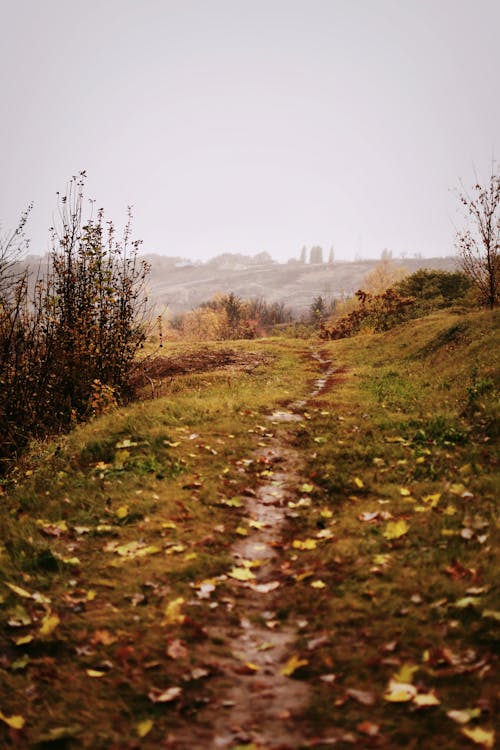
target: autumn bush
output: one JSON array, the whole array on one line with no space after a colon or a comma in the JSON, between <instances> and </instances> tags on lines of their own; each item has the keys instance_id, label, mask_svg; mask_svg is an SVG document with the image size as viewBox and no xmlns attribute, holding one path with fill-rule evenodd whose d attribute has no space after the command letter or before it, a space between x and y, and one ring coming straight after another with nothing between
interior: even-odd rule
<instances>
[{"instance_id":1,"label":"autumn bush","mask_svg":"<svg viewBox=\"0 0 500 750\"><path fill-rule=\"evenodd\" d=\"M359 305L348 314L337 320L332 327L321 325L320 330L320 337L324 339L340 339L355 335L363 328L370 328L377 333L388 330L395 325L403 321L408 316L408 311L415 303L415 298L408 296L403 296L390 287L381 294L374 295L362 290L358 290L355 295Z\"/></svg>"},{"instance_id":2,"label":"autumn bush","mask_svg":"<svg viewBox=\"0 0 500 750\"><path fill-rule=\"evenodd\" d=\"M130 211L122 239L117 239L113 222L105 220L104 210L85 216L83 191L85 176L83 172L71 180L65 195L59 197L58 224L52 229L52 249L46 269L32 280L27 272L15 274L16 265L9 262L24 237L24 216L13 236L15 241L2 245L0 272L0 471L5 471L11 458L33 437L41 437L64 429L77 421L104 410L128 397L130 376L137 350L145 337L146 303L142 287L149 268L138 256L139 243L131 238ZM10 284L4 283L8 272Z\"/></svg>"}]
</instances>

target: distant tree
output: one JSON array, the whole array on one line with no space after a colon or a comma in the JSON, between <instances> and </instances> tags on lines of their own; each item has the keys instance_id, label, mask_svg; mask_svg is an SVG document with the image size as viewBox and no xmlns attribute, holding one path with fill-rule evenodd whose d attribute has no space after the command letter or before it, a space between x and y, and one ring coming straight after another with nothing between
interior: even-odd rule
<instances>
[{"instance_id":1,"label":"distant tree","mask_svg":"<svg viewBox=\"0 0 500 750\"><path fill-rule=\"evenodd\" d=\"M323 264L323 251L321 246L312 246L310 253L310 264Z\"/></svg>"},{"instance_id":2,"label":"distant tree","mask_svg":"<svg viewBox=\"0 0 500 750\"><path fill-rule=\"evenodd\" d=\"M299 260L300 262L305 264L307 261L307 247L305 246L303 246L300 253L300 257Z\"/></svg>"},{"instance_id":3,"label":"distant tree","mask_svg":"<svg viewBox=\"0 0 500 750\"><path fill-rule=\"evenodd\" d=\"M320 325L324 323L330 312L328 302L322 295L317 295L314 299L309 308L309 322L316 328L320 327Z\"/></svg>"},{"instance_id":4,"label":"distant tree","mask_svg":"<svg viewBox=\"0 0 500 750\"><path fill-rule=\"evenodd\" d=\"M414 297L420 310L445 307L463 300L471 286L471 280L463 273L424 269L419 270L403 279L395 285L395 289L400 295Z\"/></svg>"},{"instance_id":5,"label":"distant tree","mask_svg":"<svg viewBox=\"0 0 500 750\"><path fill-rule=\"evenodd\" d=\"M456 233L456 244L461 266L464 272L470 279L478 292L481 303L491 308L498 304L500 292L500 176L493 163L488 185L475 184L470 193L463 189L457 193L468 223L467 228Z\"/></svg>"}]
</instances>

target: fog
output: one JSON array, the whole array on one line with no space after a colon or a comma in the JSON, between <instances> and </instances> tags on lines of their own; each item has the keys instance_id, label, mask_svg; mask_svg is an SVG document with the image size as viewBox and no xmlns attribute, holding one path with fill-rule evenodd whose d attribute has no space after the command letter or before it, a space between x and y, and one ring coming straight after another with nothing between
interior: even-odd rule
<instances>
[{"instance_id":1,"label":"fog","mask_svg":"<svg viewBox=\"0 0 500 750\"><path fill-rule=\"evenodd\" d=\"M124 220L126 205L133 204L136 235L144 239L144 251L204 260L223 252L270 253L277 261L299 256L302 245L334 246L337 258L377 257L385 247L397 254L447 255L453 252L454 225L460 222L453 187L488 174L498 143L500 124L497 36L500 23L500 4L494 0L213 0L87 0L84 4L59 0L2 0L0 61L3 114L0 120L0 220L4 230L13 227L29 201L36 203L28 227L32 252L45 252L58 190L62 191L71 175L85 168L88 174L87 191L117 224Z\"/></svg>"}]
</instances>

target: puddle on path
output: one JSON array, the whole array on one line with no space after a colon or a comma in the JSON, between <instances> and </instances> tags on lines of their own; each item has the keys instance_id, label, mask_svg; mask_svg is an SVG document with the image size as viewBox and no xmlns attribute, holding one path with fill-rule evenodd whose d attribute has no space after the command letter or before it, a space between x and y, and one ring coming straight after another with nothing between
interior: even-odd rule
<instances>
[{"instance_id":1,"label":"puddle on path","mask_svg":"<svg viewBox=\"0 0 500 750\"><path fill-rule=\"evenodd\" d=\"M231 654L221 666L225 679L216 703L209 704L197 717L201 724L212 726L211 738L205 735L199 746L207 750L230 750L240 744L254 743L265 750L293 750L304 745L305 738L295 720L307 706L309 690L308 683L282 674L283 668L293 653L293 646L298 634L298 624L282 623L276 618L275 607L279 606L280 558L277 551L282 529L286 521L289 501L297 501L302 478L299 473L301 458L291 446L286 430L278 428L266 447L260 449L253 456L270 470L270 476L262 479L254 494L244 498L246 513L259 527L234 544L230 552L236 567L255 562L251 569L255 578L248 582L230 581L232 612L239 617L239 628L223 633L230 646ZM326 388L335 368L319 354L313 354L324 372L315 382L307 400L293 402L288 408L268 415L268 420L275 423L297 422L304 418L297 412ZM191 745L180 742L172 746L178 748L199 747L191 733Z\"/></svg>"}]
</instances>

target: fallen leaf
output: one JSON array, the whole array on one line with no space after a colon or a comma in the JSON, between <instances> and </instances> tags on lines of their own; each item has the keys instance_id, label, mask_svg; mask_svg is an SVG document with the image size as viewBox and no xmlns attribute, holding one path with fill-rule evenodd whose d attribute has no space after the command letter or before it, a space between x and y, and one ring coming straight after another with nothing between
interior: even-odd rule
<instances>
[{"instance_id":1,"label":"fallen leaf","mask_svg":"<svg viewBox=\"0 0 500 750\"><path fill-rule=\"evenodd\" d=\"M292 542L292 546L294 549L307 550L311 550L316 549L317 545L316 540L310 538L305 540L295 540Z\"/></svg>"},{"instance_id":2,"label":"fallen leaf","mask_svg":"<svg viewBox=\"0 0 500 750\"><path fill-rule=\"evenodd\" d=\"M270 581L272 582L257 584L251 584L251 589L260 593L268 593L276 589L280 586L280 581Z\"/></svg>"},{"instance_id":3,"label":"fallen leaf","mask_svg":"<svg viewBox=\"0 0 500 750\"><path fill-rule=\"evenodd\" d=\"M0 711L0 721L4 722L10 727L14 729L22 729L25 724L25 720L23 716L19 715L6 716L3 712Z\"/></svg>"},{"instance_id":4,"label":"fallen leaf","mask_svg":"<svg viewBox=\"0 0 500 750\"><path fill-rule=\"evenodd\" d=\"M185 616L181 612L182 606L185 601L183 597L180 597L174 600L173 600L167 604L164 611L164 615L163 624L173 625L176 624L182 624L185 620Z\"/></svg>"},{"instance_id":5,"label":"fallen leaf","mask_svg":"<svg viewBox=\"0 0 500 750\"><path fill-rule=\"evenodd\" d=\"M136 724L136 732L138 737L142 738L146 736L151 730L155 722L151 719L145 719L140 721Z\"/></svg>"},{"instance_id":6,"label":"fallen leaf","mask_svg":"<svg viewBox=\"0 0 500 750\"><path fill-rule=\"evenodd\" d=\"M27 598L31 599L32 598L32 594L30 592L15 584L10 584L12 583L5 582L5 585L12 591L23 598Z\"/></svg>"},{"instance_id":7,"label":"fallen leaf","mask_svg":"<svg viewBox=\"0 0 500 750\"><path fill-rule=\"evenodd\" d=\"M308 483L304 483L301 487L299 491L307 494L312 493L314 489L313 485L312 485Z\"/></svg>"},{"instance_id":8,"label":"fallen leaf","mask_svg":"<svg viewBox=\"0 0 500 750\"><path fill-rule=\"evenodd\" d=\"M360 489L364 487L364 483L362 479L358 477L354 477L353 480L354 485L358 488Z\"/></svg>"},{"instance_id":9,"label":"fallen leaf","mask_svg":"<svg viewBox=\"0 0 500 750\"><path fill-rule=\"evenodd\" d=\"M236 580L243 581L249 581L255 579L255 575L247 568L241 567L233 567L231 571L227 574L232 578Z\"/></svg>"},{"instance_id":10,"label":"fallen leaf","mask_svg":"<svg viewBox=\"0 0 500 750\"><path fill-rule=\"evenodd\" d=\"M295 653L286 663L281 670L281 674L285 676L291 676L297 670L301 667L306 665L309 663L307 659L302 659Z\"/></svg>"},{"instance_id":11,"label":"fallen leaf","mask_svg":"<svg viewBox=\"0 0 500 750\"><path fill-rule=\"evenodd\" d=\"M38 633L42 636L47 636L51 634L60 623L60 618L56 613L52 612L47 612L41 621L41 625Z\"/></svg>"},{"instance_id":12,"label":"fallen leaf","mask_svg":"<svg viewBox=\"0 0 500 750\"><path fill-rule=\"evenodd\" d=\"M86 674L90 677L95 678L99 678L103 677L106 673L104 671L92 669L88 668L90 669L86 669Z\"/></svg>"},{"instance_id":13,"label":"fallen leaf","mask_svg":"<svg viewBox=\"0 0 500 750\"><path fill-rule=\"evenodd\" d=\"M479 718L481 715L481 708L467 708L460 710L452 710L448 711L446 715L451 719L456 722L460 724L466 724L471 720Z\"/></svg>"},{"instance_id":14,"label":"fallen leaf","mask_svg":"<svg viewBox=\"0 0 500 750\"><path fill-rule=\"evenodd\" d=\"M413 699L413 704L420 708L432 707L435 706L440 705L441 702L433 691L428 692L430 693L420 693L416 695Z\"/></svg>"},{"instance_id":15,"label":"fallen leaf","mask_svg":"<svg viewBox=\"0 0 500 750\"><path fill-rule=\"evenodd\" d=\"M486 730L478 726L476 727L464 727L461 729L461 733L473 742L480 745L484 748L490 749L494 747L495 738L495 734L493 730Z\"/></svg>"},{"instance_id":16,"label":"fallen leaf","mask_svg":"<svg viewBox=\"0 0 500 750\"><path fill-rule=\"evenodd\" d=\"M408 532L409 528L408 524L403 520L399 520L401 521L389 522L383 535L386 539L390 540L399 538L403 536Z\"/></svg>"},{"instance_id":17,"label":"fallen leaf","mask_svg":"<svg viewBox=\"0 0 500 750\"><path fill-rule=\"evenodd\" d=\"M383 695L383 697L386 701L399 703L412 701L417 694L417 689L413 684L398 682L392 679L391 679L387 688Z\"/></svg>"},{"instance_id":18,"label":"fallen leaf","mask_svg":"<svg viewBox=\"0 0 500 750\"><path fill-rule=\"evenodd\" d=\"M177 639L169 641L166 651L167 655L174 660L187 657L188 653L189 653L183 641Z\"/></svg>"},{"instance_id":19,"label":"fallen leaf","mask_svg":"<svg viewBox=\"0 0 500 750\"><path fill-rule=\"evenodd\" d=\"M315 589L321 589L326 588L326 585L322 580L318 579L319 580L315 580L310 583L310 586Z\"/></svg>"},{"instance_id":20,"label":"fallen leaf","mask_svg":"<svg viewBox=\"0 0 500 750\"><path fill-rule=\"evenodd\" d=\"M392 678L395 681L401 683L412 683L414 674L419 670L418 666L407 663L402 665L398 672L393 675Z\"/></svg>"},{"instance_id":21,"label":"fallen leaf","mask_svg":"<svg viewBox=\"0 0 500 750\"><path fill-rule=\"evenodd\" d=\"M171 702L177 699L181 696L182 692L182 688L175 686L176 687L171 687L165 690L163 690L156 688L152 688L148 693L148 697L151 702L156 703L164 703Z\"/></svg>"},{"instance_id":22,"label":"fallen leaf","mask_svg":"<svg viewBox=\"0 0 500 750\"><path fill-rule=\"evenodd\" d=\"M129 506L127 505L122 505L116 510L115 514L117 518L122 519L126 518L129 514Z\"/></svg>"},{"instance_id":23,"label":"fallen leaf","mask_svg":"<svg viewBox=\"0 0 500 750\"><path fill-rule=\"evenodd\" d=\"M352 688L348 688L345 692L350 697L362 704L368 706L374 705L376 700L374 694L368 691L361 690Z\"/></svg>"}]
</instances>

